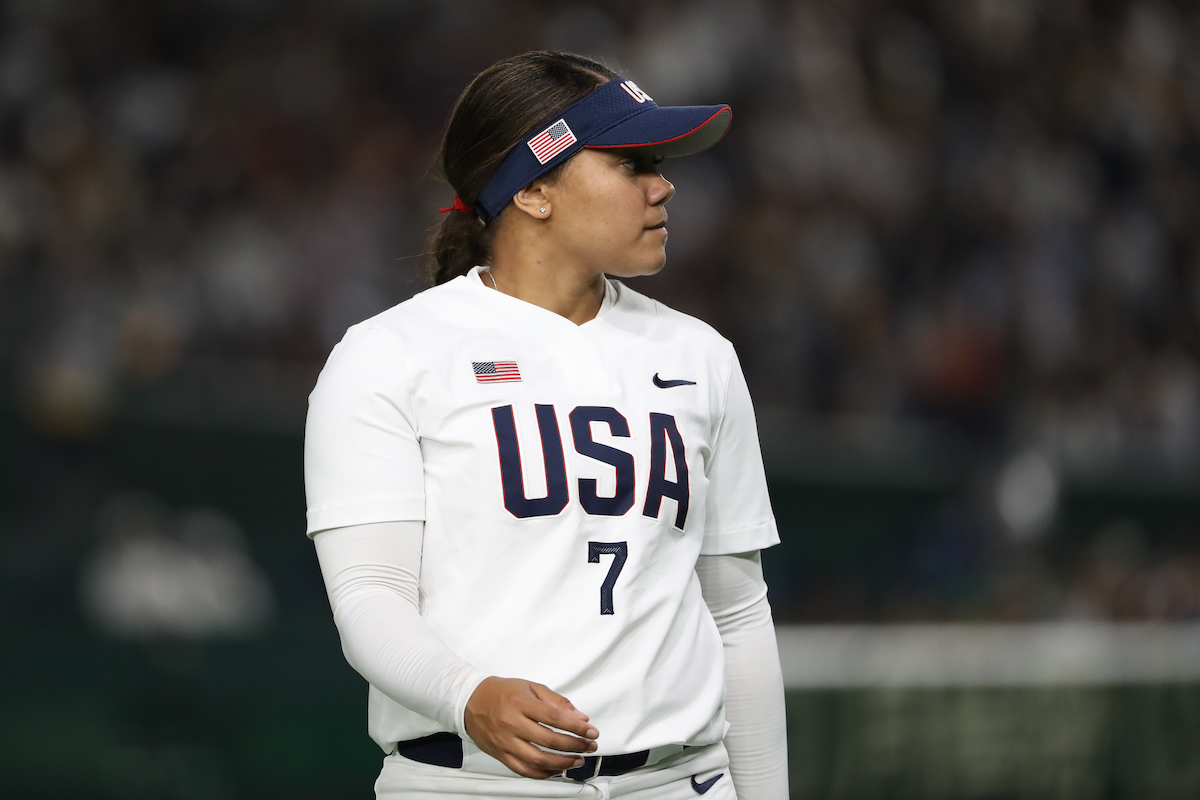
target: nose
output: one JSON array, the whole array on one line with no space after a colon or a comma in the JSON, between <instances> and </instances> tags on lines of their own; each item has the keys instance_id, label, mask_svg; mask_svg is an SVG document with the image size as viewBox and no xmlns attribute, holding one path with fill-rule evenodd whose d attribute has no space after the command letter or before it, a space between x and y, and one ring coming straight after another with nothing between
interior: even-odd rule
<instances>
[{"instance_id":1,"label":"nose","mask_svg":"<svg viewBox=\"0 0 1200 800\"><path fill-rule=\"evenodd\" d=\"M675 188L673 184L660 174L656 174L653 178L647 193L647 200L650 205L663 205L675 195Z\"/></svg>"}]
</instances>

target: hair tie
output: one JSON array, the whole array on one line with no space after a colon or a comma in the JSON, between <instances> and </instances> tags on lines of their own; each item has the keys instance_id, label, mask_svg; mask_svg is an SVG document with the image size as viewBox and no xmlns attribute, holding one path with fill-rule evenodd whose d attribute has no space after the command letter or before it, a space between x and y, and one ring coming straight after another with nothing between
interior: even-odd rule
<instances>
[{"instance_id":1,"label":"hair tie","mask_svg":"<svg viewBox=\"0 0 1200 800\"><path fill-rule=\"evenodd\" d=\"M462 212L472 216L476 216L476 212L473 207L466 205L456 194L453 204L449 207L439 209L440 213L447 213L454 210Z\"/></svg>"}]
</instances>

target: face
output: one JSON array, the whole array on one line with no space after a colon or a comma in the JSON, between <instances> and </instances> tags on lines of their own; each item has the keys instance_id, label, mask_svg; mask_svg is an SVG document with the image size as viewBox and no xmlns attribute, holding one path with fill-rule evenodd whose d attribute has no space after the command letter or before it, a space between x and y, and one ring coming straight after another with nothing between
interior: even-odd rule
<instances>
[{"instance_id":1,"label":"face","mask_svg":"<svg viewBox=\"0 0 1200 800\"><path fill-rule=\"evenodd\" d=\"M674 186L658 172L659 159L647 151L613 151L585 149L568 161L557 180L544 189L552 205L549 221L557 246L563 249L565 257L594 272L605 272L621 278L655 274L665 265L667 232L665 203L674 195Z\"/></svg>"}]
</instances>

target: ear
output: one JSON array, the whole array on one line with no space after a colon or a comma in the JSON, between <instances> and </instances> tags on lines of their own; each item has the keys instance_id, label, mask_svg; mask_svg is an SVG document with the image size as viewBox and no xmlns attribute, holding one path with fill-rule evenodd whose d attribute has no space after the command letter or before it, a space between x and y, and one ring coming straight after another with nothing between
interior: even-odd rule
<instances>
[{"instance_id":1,"label":"ear","mask_svg":"<svg viewBox=\"0 0 1200 800\"><path fill-rule=\"evenodd\" d=\"M549 186L546 182L539 179L520 190L513 196L513 204L520 210L535 219L541 220L548 219L553 210L548 190Z\"/></svg>"}]
</instances>

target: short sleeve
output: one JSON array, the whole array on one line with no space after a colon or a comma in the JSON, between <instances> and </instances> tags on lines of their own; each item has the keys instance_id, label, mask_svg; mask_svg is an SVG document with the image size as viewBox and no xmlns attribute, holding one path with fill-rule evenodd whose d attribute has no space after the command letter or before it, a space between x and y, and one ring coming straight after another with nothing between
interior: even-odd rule
<instances>
[{"instance_id":1,"label":"short sleeve","mask_svg":"<svg viewBox=\"0 0 1200 800\"><path fill-rule=\"evenodd\" d=\"M738 360L734 353L727 383L727 392L708 467L709 482L706 501L706 521L701 553L705 555L730 554L762 549L779 543L777 526L771 509L754 413L748 388Z\"/></svg>"},{"instance_id":2,"label":"short sleeve","mask_svg":"<svg viewBox=\"0 0 1200 800\"><path fill-rule=\"evenodd\" d=\"M354 326L332 352L310 396L305 436L305 478L308 536L326 529L372 523L425 519L424 480L421 452L411 405L409 381L397 343L386 332L370 327Z\"/></svg>"}]
</instances>

